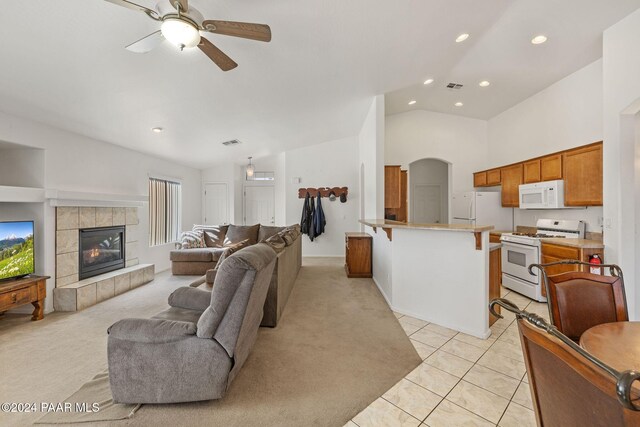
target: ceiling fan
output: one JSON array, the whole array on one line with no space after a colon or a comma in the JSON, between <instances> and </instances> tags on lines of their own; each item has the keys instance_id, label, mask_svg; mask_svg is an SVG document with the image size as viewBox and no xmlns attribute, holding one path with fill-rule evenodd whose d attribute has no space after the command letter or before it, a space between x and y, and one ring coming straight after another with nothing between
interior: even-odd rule
<instances>
[{"instance_id":1,"label":"ceiling fan","mask_svg":"<svg viewBox=\"0 0 640 427\"><path fill-rule=\"evenodd\" d=\"M187 0L161 0L154 10L126 0L105 0L111 3L134 10L141 11L154 20L162 23L159 30L127 46L127 50L137 53L147 53L165 40L177 46L182 50L197 47L203 52L223 71L228 71L239 65L208 40L202 36L200 32L206 32L266 42L271 41L271 31L269 25L250 23L214 20L205 20L202 14L196 9L190 6Z\"/></svg>"}]
</instances>

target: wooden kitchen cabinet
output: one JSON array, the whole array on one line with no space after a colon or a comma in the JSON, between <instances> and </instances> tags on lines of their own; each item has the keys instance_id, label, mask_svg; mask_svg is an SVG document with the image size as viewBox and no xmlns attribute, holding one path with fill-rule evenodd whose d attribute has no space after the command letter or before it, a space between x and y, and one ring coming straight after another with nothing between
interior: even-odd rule
<instances>
[{"instance_id":1,"label":"wooden kitchen cabinet","mask_svg":"<svg viewBox=\"0 0 640 427\"><path fill-rule=\"evenodd\" d=\"M517 164L501 168L502 196L502 207L519 207L519 185L523 183L523 163Z\"/></svg>"},{"instance_id":2,"label":"wooden kitchen cabinet","mask_svg":"<svg viewBox=\"0 0 640 427\"><path fill-rule=\"evenodd\" d=\"M482 187L487 186L487 173L488 172L485 171L481 172L477 172L473 174L474 187Z\"/></svg>"},{"instance_id":3,"label":"wooden kitchen cabinet","mask_svg":"<svg viewBox=\"0 0 640 427\"><path fill-rule=\"evenodd\" d=\"M563 157L563 173L565 184L565 205L570 206L601 206L603 203L603 191L602 187L603 175L603 159L602 142L564 152Z\"/></svg>"},{"instance_id":4,"label":"wooden kitchen cabinet","mask_svg":"<svg viewBox=\"0 0 640 427\"><path fill-rule=\"evenodd\" d=\"M408 171L404 170L401 170L400 207L398 208L385 208L385 218L390 219L401 222L408 222Z\"/></svg>"},{"instance_id":5,"label":"wooden kitchen cabinet","mask_svg":"<svg viewBox=\"0 0 640 427\"><path fill-rule=\"evenodd\" d=\"M598 254L604 263L604 248L588 248L569 246L553 243L547 243L543 242L541 252L541 263L546 264L566 260L576 260L584 262L588 262L591 255ZM589 266L569 265L550 266L546 268L547 274L549 276L572 271L588 271ZM546 297L546 289L544 285L542 288L542 295Z\"/></svg>"},{"instance_id":6,"label":"wooden kitchen cabinet","mask_svg":"<svg viewBox=\"0 0 640 427\"><path fill-rule=\"evenodd\" d=\"M494 169L486 171L486 182L487 186L496 186L501 184L501 171L498 167L498 169Z\"/></svg>"},{"instance_id":7,"label":"wooden kitchen cabinet","mask_svg":"<svg viewBox=\"0 0 640 427\"><path fill-rule=\"evenodd\" d=\"M562 159L562 153L557 153L559 154L555 154L543 157L540 160L540 180L543 181L558 180L563 178Z\"/></svg>"},{"instance_id":8,"label":"wooden kitchen cabinet","mask_svg":"<svg viewBox=\"0 0 640 427\"><path fill-rule=\"evenodd\" d=\"M489 262L489 302L494 299L500 298L501 274L501 248L490 249ZM493 325L498 318L489 313L489 325ZM500 313L500 306L497 305L493 307L497 313Z\"/></svg>"},{"instance_id":9,"label":"wooden kitchen cabinet","mask_svg":"<svg viewBox=\"0 0 640 427\"><path fill-rule=\"evenodd\" d=\"M533 160L527 161L523 163L523 179L524 183L535 183L541 181L541 163L540 159L535 159Z\"/></svg>"},{"instance_id":10,"label":"wooden kitchen cabinet","mask_svg":"<svg viewBox=\"0 0 640 427\"><path fill-rule=\"evenodd\" d=\"M389 208L396 209L401 207L401 166L387 165L385 167L385 209Z\"/></svg>"},{"instance_id":11,"label":"wooden kitchen cabinet","mask_svg":"<svg viewBox=\"0 0 640 427\"><path fill-rule=\"evenodd\" d=\"M372 278L372 236L366 233L358 232L349 232L345 234L345 249L346 253L345 260L345 269L348 278Z\"/></svg>"}]
</instances>

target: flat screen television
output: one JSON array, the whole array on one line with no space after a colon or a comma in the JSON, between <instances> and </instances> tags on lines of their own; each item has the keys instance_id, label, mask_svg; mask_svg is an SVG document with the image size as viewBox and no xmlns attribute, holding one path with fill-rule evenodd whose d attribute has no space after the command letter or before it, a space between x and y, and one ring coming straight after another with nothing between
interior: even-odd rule
<instances>
[{"instance_id":1,"label":"flat screen television","mask_svg":"<svg viewBox=\"0 0 640 427\"><path fill-rule=\"evenodd\" d=\"M0 223L0 280L16 278L22 277L34 273L34 221L6 221Z\"/></svg>"}]
</instances>

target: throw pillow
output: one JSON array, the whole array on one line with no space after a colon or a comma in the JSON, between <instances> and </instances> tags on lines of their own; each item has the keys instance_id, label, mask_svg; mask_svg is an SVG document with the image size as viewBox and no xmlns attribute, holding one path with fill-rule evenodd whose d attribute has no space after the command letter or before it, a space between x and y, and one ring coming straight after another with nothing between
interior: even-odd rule
<instances>
[{"instance_id":1,"label":"throw pillow","mask_svg":"<svg viewBox=\"0 0 640 427\"><path fill-rule=\"evenodd\" d=\"M285 249L286 243L282 236L279 234L275 234L262 241L264 243L270 246L276 253L280 253L281 252Z\"/></svg>"},{"instance_id":2,"label":"throw pillow","mask_svg":"<svg viewBox=\"0 0 640 427\"><path fill-rule=\"evenodd\" d=\"M206 247L223 247L225 237L229 226L227 225L194 225L193 228L194 231L198 230L202 230L204 234L204 239Z\"/></svg>"},{"instance_id":3,"label":"throw pillow","mask_svg":"<svg viewBox=\"0 0 640 427\"><path fill-rule=\"evenodd\" d=\"M248 240L244 240L244 241L233 244L229 244L228 246L225 246L225 250L220 256L214 268L206 272L206 279L207 283L213 284L215 280L215 277L220 266L221 266L225 259L232 255L234 253L246 246L248 246Z\"/></svg>"},{"instance_id":4,"label":"throw pillow","mask_svg":"<svg viewBox=\"0 0 640 427\"><path fill-rule=\"evenodd\" d=\"M198 230L196 231L187 231L182 233L181 238L181 248L184 249L205 248L205 244L202 230Z\"/></svg>"},{"instance_id":5,"label":"throw pillow","mask_svg":"<svg viewBox=\"0 0 640 427\"><path fill-rule=\"evenodd\" d=\"M258 242L262 242L266 240L270 237L276 234L284 229L285 227L272 226L260 225L258 237Z\"/></svg>"},{"instance_id":6,"label":"throw pillow","mask_svg":"<svg viewBox=\"0 0 640 427\"><path fill-rule=\"evenodd\" d=\"M238 243L248 239L248 245L252 245L257 243L260 224L249 226L243 226L229 225L224 242L225 247L231 244Z\"/></svg>"}]
</instances>

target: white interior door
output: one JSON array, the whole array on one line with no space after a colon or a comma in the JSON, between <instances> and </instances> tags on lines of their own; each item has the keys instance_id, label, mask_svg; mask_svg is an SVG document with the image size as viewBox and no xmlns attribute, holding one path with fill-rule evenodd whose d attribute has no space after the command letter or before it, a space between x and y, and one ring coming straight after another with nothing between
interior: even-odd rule
<instances>
[{"instance_id":1,"label":"white interior door","mask_svg":"<svg viewBox=\"0 0 640 427\"><path fill-rule=\"evenodd\" d=\"M228 224L229 220L228 197L227 183L205 183L204 188L204 205L205 209L204 216L204 223L210 225L215 225Z\"/></svg>"},{"instance_id":2,"label":"white interior door","mask_svg":"<svg viewBox=\"0 0 640 427\"><path fill-rule=\"evenodd\" d=\"M275 219L274 186L246 186L244 192L244 225L260 224L267 225L275 225Z\"/></svg>"},{"instance_id":3,"label":"white interior door","mask_svg":"<svg viewBox=\"0 0 640 427\"><path fill-rule=\"evenodd\" d=\"M412 206L413 204L413 222L418 223L441 223L441 185L417 184L413 187Z\"/></svg>"}]
</instances>

